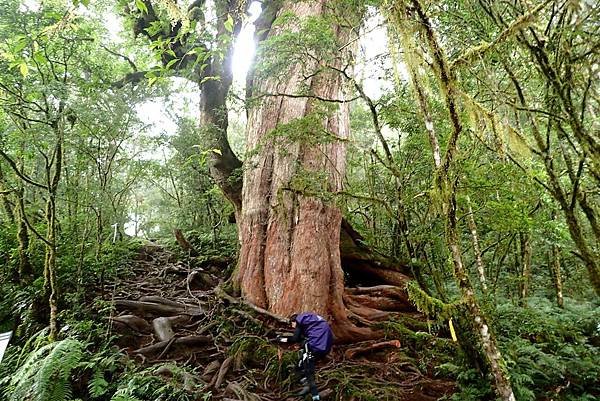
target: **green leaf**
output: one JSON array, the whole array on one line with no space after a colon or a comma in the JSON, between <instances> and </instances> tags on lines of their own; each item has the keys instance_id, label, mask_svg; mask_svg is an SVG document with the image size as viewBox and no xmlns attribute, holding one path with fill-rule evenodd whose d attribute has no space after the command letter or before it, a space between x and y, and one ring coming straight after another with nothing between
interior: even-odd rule
<instances>
[{"instance_id":1,"label":"green leaf","mask_svg":"<svg viewBox=\"0 0 600 401\"><path fill-rule=\"evenodd\" d=\"M39 64L44 64L46 61L46 59L42 52L37 52L33 54L33 59Z\"/></svg>"},{"instance_id":2,"label":"green leaf","mask_svg":"<svg viewBox=\"0 0 600 401\"><path fill-rule=\"evenodd\" d=\"M16 53L20 53L28 44L28 42L26 38L20 38L17 42L13 49L13 52Z\"/></svg>"},{"instance_id":3,"label":"green leaf","mask_svg":"<svg viewBox=\"0 0 600 401\"><path fill-rule=\"evenodd\" d=\"M233 27L234 23L233 19L229 13L227 19L224 23L224 27L228 32L232 33L233 31Z\"/></svg>"},{"instance_id":4,"label":"green leaf","mask_svg":"<svg viewBox=\"0 0 600 401\"><path fill-rule=\"evenodd\" d=\"M210 80L220 81L220 77L218 76L206 76L201 80L200 84L202 84Z\"/></svg>"},{"instance_id":5,"label":"green leaf","mask_svg":"<svg viewBox=\"0 0 600 401\"><path fill-rule=\"evenodd\" d=\"M148 13L148 9L145 3L141 0L135 0L136 7L142 12L147 14Z\"/></svg>"},{"instance_id":6,"label":"green leaf","mask_svg":"<svg viewBox=\"0 0 600 401\"><path fill-rule=\"evenodd\" d=\"M176 63L180 61L180 59L176 58L172 60L171 60L167 63L165 68L168 69L174 65Z\"/></svg>"},{"instance_id":7,"label":"green leaf","mask_svg":"<svg viewBox=\"0 0 600 401\"><path fill-rule=\"evenodd\" d=\"M25 62L21 62L19 65L19 70L22 76L25 77L28 75L28 67L26 63Z\"/></svg>"}]
</instances>

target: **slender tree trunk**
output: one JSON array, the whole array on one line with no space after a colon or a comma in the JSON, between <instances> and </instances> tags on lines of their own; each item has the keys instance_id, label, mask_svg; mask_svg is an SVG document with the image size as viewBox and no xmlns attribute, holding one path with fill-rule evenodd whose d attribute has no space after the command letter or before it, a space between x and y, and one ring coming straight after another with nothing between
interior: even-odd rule
<instances>
[{"instance_id":1,"label":"slender tree trunk","mask_svg":"<svg viewBox=\"0 0 600 401\"><path fill-rule=\"evenodd\" d=\"M26 220L24 198L24 189L22 186L17 192L17 202L18 230L17 235L19 246L18 244L19 262L19 278L22 282L33 276L33 270L29 255L29 250L30 240L28 228L25 219Z\"/></svg>"},{"instance_id":2,"label":"slender tree trunk","mask_svg":"<svg viewBox=\"0 0 600 401\"><path fill-rule=\"evenodd\" d=\"M55 129L56 130L57 140L52 160L54 161L54 170L51 174L52 167L50 164L46 166L48 177L48 198L46 208L47 229L46 240L46 249L44 273L45 282L44 287L48 295L48 299L50 310L50 330L49 337L50 341L56 340L58 333L58 323L57 319L59 290L57 280L57 218L56 197L63 167L63 145L64 137L57 121Z\"/></svg>"},{"instance_id":3,"label":"slender tree trunk","mask_svg":"<svg viewBox=\"0 0 600 401\"><path fill-rule=\"evenodd\" d=\"M596 211L594 208L593 204L590 204L586 195L581 192L583 191L578 191L577 196L578 202L591 227L594 234L596 247L600 247L600 223L596 215Z\"/></svg>"},{"instance_id":4,"label":"slender tree trunk","mask_svg":"<svg viewBox=\"0 0 600 401\"><path fill-rule=\"evenodd\" d=\"M268 135L276 128L319 112L319 104L313 99L303 97L265 96L261 103L250 110L247 133L247 151L255 153L245 164L240 227L241 245L238 280L243 296L250 302L283 316L302 311L313 311L329 318L338 340L351 340L370 335L370 331L356 328L348 320L342 298L344 283L340 260L340 236L341 212L332 201L323 198L342 189L342 179L345 168L345 142L349 129L348 105L340 102L327 116L319 117L318 126L307 128L306 136L310 136L325 130L331 135L330 140L315 144L302 140L275 140ZM344 99L341 75L322 71L307 79L303 77L300 65L293 65L285 76L285 83L271 77L254 84L254 94L299 93L305 84L315 96L327 99ZM285 2L280 12L292 12L300 17L319 16L328 12L325 0L306 2ZM320 177L321 194L306 193L294 186L293 181L306 175ZM338 26L333 26L338 39L349 37L347 30ZM278 34L277 30L271 30L269 37ZM342 69L342 59L334 62Z\"/></svg>"},{"instance_id":5,"label":"slender tree trunk","mask_svg":"<svg viewBox=\"0 0 600 401\"><path fill-rule=\"evenodd\" d=\"M58 332L57 316L58 312L57 302L58 294L58 290L56 280L56 220L56 212L55 195L50 192L46 207L46 214L47 226L46 241L47 239L44 269L44 286L48 299L50 310L50 332L49 337L51 341L56 340Z\"/></svg>"},{"instance_id":6,"label":"slender tree trunk","mask_svg":"<svg viewBox=\"0 0 600 401\"><path fill-rule=\"evenodd\" d=\"M483 263L479 242L479 238L477 233L477 229L471 204L470 196L467 196L466 198L468 209L468 213L467 218L469 229L470 229L473 247L476 263L477 270L481 287L484 293L488 292L487 291L487 285L485 271L485 267Z\"/></svg>"},{"instance_id":7,"label":"slender tree trunk","mask_svg":"<svg viewBox=\"0 0 600 401\"><path fill-rule=\"evenodd\" d=\"M529 295L529 286L531 278L531 264L532 252L530 240L530 236L529 232L520 232L520 244L522 267L522 271L520 285L520 300L521 304L525 304L526 299Z\"/></svg>"},{"instance_id":8,"label":"slender tree trunk","mask_svg":"<svg viewBox=\"0 0 600 401\"><path fill-rule=\"evenodd\" d=\"M552 244L550 263L556 294L557 305L562 308L564 307L563 290L561 270L560 259L560 251L558 245Z\"/></svg>"},{"instance_id":9,"label":"slender tree trunk","mask_svg":"<svg viewBox=\"0 0 600 401\"><path fill-rule=\"evenodd\" d=\"M15 224L15 218L12 206L8 197L8 191L4 175L0 164L0 196L2 199L3 206L7 217L10 224Z\"/></svg>"},{"instance_id":10,"label":"slender tree trunk","mask_svg":"<svg viewBox=\"0 0 600 401\"><path fill-rule=\"evenodd\" d=\"M516 401L512 388L505 366L503 358L498 347L494 336L490 329L485 316L479 305L466 271L463 265L461 252L459 242L459 237L456 225L456 200L453 195L448 206L447 240L452 256L455 275L459 282L459 286L463 298L467 305L473 326L477 331L479 335L479 341L493 377L497 394L505 401Z\"/></svg>"},{"instance_id":11,"label":"slender tree trunk","mask_svg":"<svg viewBox=\"0 0 600 401\"><path fill-rule=\"evenodd\" d=\"M590 281L596 294L600 296L600 269L597 256L588 244L584 235L580 222L576 215L572 202L569 202L568 197L563 188L554 165L553 157L550 153L550 147L540 129L536 119L530 112L525 112L531 126L534 139L543 159L545 170L548 177L549 191L559 205L564 214L571 237L576 246L579 251L579 255L587 269L590 277ZM512 70L505 65L505 68L516 90L521 105L526 108L527 104L520 84ZM550 132L553 122L549 117L548 124L548 131ZM589 213L586 217L590 218Z\"/></svg>"}]
</instances>

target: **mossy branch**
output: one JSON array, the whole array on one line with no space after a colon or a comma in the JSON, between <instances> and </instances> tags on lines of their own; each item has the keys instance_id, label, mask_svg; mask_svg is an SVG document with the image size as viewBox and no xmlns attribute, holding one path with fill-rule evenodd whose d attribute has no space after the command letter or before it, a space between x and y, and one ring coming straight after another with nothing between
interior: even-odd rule
<instances>
[{"instance_id":1,"label":"mossy branch","mask_svg":"<svg viewBox=\"0 0 600 401\"><path fill-rule=\"evenodd\" d=\"M458 314L460 309L464 303L463 301L459 301L451 303L445 303L438 299L429 295L419 287L418 283L410 280L406 287L409 298L415 305L419 311L423 313L429 317L439 321L445 321Z\"/></svg>"},{"instance_id":2,"label":"mossy branch","mask_svg":"<svg viewBox=\"0 0 600 401\"><path fill-rule=\"evenodd\" d=\"M491 42L483 42L466 50L454 60L450 62L450 69L455 69L459 67L464 66L472 62L475 58L484 56L488 52L514 35L518 33L521 29L525 28L534 22L539 12L548 5L552 1L548 0L537 6L528 13L521 16L514 21Z\"/></svg>"}]
</instances>

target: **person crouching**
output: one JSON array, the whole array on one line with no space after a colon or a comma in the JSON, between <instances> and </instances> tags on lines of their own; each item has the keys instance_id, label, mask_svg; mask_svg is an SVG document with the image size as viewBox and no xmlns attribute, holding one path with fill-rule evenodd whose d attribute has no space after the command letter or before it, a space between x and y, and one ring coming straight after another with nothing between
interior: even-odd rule
<instances>
[{"instance_id":1,"label":"person crouching","mask_svg":"<svg viewBox=\"0 0 600 401\"><path fill-rule=\"evenodd\" d=\"M301 378L300 381L303 387L298 396L303 396L310 392L313 401L320 401L320 396L315 381L315 366L317 361L324 358L331 350L333 342L333 334L330 326L326 320L321 316L315 313L309 312L303 312L303 313L291 315L289 319L294 332L292 336L286 335L282 335L277 338L282 343L300 343L302 347L299 354L299 360L296 368Z\"/></svg>"}]
</instances>

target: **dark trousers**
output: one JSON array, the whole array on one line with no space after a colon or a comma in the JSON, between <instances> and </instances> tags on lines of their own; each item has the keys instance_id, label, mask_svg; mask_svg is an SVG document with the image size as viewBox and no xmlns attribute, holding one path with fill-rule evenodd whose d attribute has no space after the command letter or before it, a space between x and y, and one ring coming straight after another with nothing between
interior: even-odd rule
<instances>
[{"instance_id":1,"label":"dark trousers","mask_svg":"<svg viewBox=\"0 0 600 401\"><path fill-rule=\"evenodd\" d=\"M324 358L326 354L322 353L318 353L310 351L307 345L304 345L299 353L299 360L298 364L296 368L299 376L307 382L302 384L308 384L312 396L316 396L320 394L319 393L315 381L315 367L317 361Z\"/></svg>"}]
</instances>

